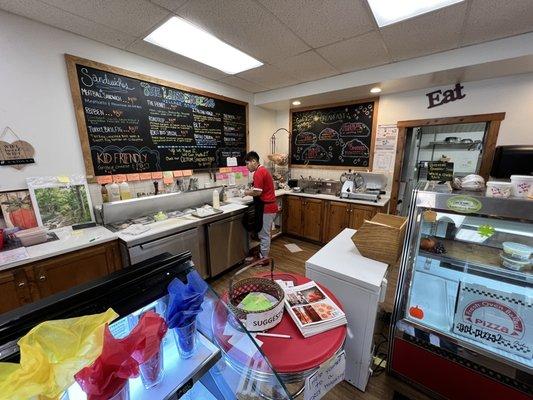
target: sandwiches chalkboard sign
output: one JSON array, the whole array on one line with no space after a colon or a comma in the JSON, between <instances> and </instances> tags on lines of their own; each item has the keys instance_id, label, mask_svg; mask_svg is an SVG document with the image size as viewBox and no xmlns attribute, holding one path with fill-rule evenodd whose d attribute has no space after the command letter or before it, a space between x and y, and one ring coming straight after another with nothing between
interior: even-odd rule
<instances>
[{"instance_id":1,"label":"sandwiches chalkboard sign","mask_svg":"<svg viewBox=\"0 0 533 400\"><path fill-rule=\"evenodd\" d=\"M340 104L318 108L295 109L291 111L291 148L290 153L291 165L337 166L367 169L372 165L372 156L374 145L377 120L377 111L378 99L373 99L354 103Z\"/></svg>"},{"instance_id":2,"label":"sandwiches chalkboard sign","mask_svg":"<svg viewBox=\"0 0 533 400\"><path fill-rule=\"evenodd\" d=\"M185 169L206 169L225 166L227 157L236 157L241 163L247 149L247 103L217 95L189 88L167 81L72 56L66 55L70 84L75 107L79 133L88 177L113 174L166 171Z\"/></svg>"}]
</instances>

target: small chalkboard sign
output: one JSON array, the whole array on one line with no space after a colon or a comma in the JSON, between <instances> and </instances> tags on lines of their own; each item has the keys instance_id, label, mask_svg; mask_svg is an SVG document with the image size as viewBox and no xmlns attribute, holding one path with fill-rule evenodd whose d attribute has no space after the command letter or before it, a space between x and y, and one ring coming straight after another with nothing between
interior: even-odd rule
<instances>
[{"instance_id":1,"label":"small chalkboard sign","mask_svg":"<svg viewBox=\"0 0 533 400\"><path fill-rule=\"evenodd\" d=\"M427 180L430 181L453 181L454 163L450 162L440 161L432 161L428 163L428 167Z\"/></svg>"}]
</instances>

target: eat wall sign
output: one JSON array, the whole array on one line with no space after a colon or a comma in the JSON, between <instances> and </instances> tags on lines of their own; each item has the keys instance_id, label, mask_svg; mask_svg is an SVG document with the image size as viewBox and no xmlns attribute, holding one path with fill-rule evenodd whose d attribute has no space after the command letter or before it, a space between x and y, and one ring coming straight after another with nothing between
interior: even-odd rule
<instances>
[{"instance_id":1,"label":"eat wall sign","mask_svg":"<svg viewBox=\"0 0 533 400\"><path fill-rule=\"evenodd\" d=\"M427 108L431 108L435 107L464 98L466 95L461 91L465 88L458 82L453 89L443 90L438 90L425 94L428 98L429 104Z\"/></svg>"}]
</instances>

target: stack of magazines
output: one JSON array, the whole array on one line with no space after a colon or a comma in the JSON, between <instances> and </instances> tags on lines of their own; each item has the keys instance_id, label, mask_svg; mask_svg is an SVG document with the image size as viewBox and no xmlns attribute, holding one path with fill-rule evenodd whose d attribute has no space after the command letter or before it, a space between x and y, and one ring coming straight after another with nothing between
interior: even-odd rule
<instances>
[{"instance_id":1,"label":"stack of magazines","mask_svg":"<svg viewBox=\"0 0 533 400\"><path fill-rule=\"evenodd\" d=\"M285 305L288 312L305 338L315 335L346 324L347 322L345 314L319 287L313 280L305 284L289 288L285 286Z\"/></svg>"}]
</instances>

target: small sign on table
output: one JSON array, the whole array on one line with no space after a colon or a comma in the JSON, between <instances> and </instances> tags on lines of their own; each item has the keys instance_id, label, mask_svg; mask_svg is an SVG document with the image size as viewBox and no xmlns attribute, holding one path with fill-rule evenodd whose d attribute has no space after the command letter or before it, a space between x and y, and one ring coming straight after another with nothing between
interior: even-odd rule
<instances>
[{"instance_id":1,"label":"small sign on table","mask_svg":"<svg viewBox=\"0 0 533 400\"><path fill-rule=\"evenodd\" d=\"M345 351L341 351L334 359L327 363L322 365L319 369L306 379L305 384L304 400L319 400L337 384L343 380L345 376L346 356Z\"/></svg>"}]
</instances>

